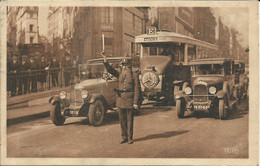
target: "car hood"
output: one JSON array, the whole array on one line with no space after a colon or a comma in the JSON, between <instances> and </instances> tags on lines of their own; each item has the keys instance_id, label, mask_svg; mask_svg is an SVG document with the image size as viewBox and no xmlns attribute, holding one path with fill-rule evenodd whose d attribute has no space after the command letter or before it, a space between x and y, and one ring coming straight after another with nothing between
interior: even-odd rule
<instances>
[{"instance_id":1,"label":"car hood","mask_svg":"<svg viewBox=\"0 0 260 166\"><path fill-rule=\"evenodd\" d=\"M224 79L224 77L222 76L198 76L196 77L192 77L192 84L194 85L198 84L205 83L208 85L212 85L220 83L223 83Z\"/></svg>"},{"instance_id":2,"label":"car hood","mask_svg":"<svg viewBox=\"0 0 260 166\"><path fill-rule=\"evenodd\" d=\"M94 89L101 85L102 84L106 84L106 80L105 80L101 78L97 79L91 79L85 80L79 83L74 86L74 89L80 90L84 89L85 90Z\"/></svg>"},{"instance_id":3,"label":"car hood","mask_svg":"<svg viewBox=\"0 0 260 166\"><path fill-rule=\"evenodd\" d=\"M140 70L143 71L148 67L155 67L156 70L158 74L162 74L164 71L166 67L171 61L172 59L170 57L166 56L149 56L141 58L140 63Z\"/></svg>"}]
</instances>

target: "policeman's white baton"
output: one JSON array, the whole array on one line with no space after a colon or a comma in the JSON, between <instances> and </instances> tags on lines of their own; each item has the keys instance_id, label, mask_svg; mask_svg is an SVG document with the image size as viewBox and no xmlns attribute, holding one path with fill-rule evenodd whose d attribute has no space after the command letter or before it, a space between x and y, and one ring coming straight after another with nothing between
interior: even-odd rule
<instances>
[{"instance_id":1,"label":"policeman's white baton","mask_svg":"<svg viewBox=\"0 0 260 166\"><path fill-rule=\"evenodd\" d=\"M102 50L103 53L105 48L104 42L105 38L104 40L104 34L102 34L102 48L103 52Z\"/></svg>"}]
</instances>

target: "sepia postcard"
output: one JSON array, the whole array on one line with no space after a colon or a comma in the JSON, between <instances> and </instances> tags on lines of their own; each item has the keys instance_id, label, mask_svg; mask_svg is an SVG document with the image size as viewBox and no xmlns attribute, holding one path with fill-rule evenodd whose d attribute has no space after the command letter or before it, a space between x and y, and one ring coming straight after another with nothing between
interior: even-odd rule
<instances>
[{"instance_id":1,"label":"sepia postcard","mask_svg":"<svg viewBox=\"0 0 260 166\"><path fill-rule=\"evenodd\" d=\"M0 69L1 73L0 90L1 144L0 161L1 165L259 165L259 28L258 1L133 1L69 1L13 1L0 1L0 29L1 33L0 44Z\"/></svg>"}]
</instances>

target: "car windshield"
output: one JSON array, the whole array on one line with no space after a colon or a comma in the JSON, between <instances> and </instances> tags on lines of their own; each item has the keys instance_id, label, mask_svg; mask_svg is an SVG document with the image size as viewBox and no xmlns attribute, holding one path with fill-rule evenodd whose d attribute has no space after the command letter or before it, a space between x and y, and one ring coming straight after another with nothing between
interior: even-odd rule
<instances>
[{"instance_id":1,"label":"car windshield","mask_svg":"<svg viewBox=\"0 0 260 166\"><path fill-rule=\"evenodd\" d=\"M193 65L192 68L192 74L195 75L224 75L224 71L223 64L202 64L198 65Z\"/></svg>"},{"instance_id":2,"label":"car windshield","mask_svg":"<svg viewBox=\"0 0 260 166\"><path fill-rule=\"evenodd\" d=\"M103 78L105 72L107 75L107 72L103 64L104 63L90 64L86 63L88 64L81 64L79 67L79 72L81 81L84 80L88 79L92 79ZM110 65L116 69L120 68L119 67L119 63L118 65L119 61L118 63L110 63Z\"/></svg>"}]
</instances>

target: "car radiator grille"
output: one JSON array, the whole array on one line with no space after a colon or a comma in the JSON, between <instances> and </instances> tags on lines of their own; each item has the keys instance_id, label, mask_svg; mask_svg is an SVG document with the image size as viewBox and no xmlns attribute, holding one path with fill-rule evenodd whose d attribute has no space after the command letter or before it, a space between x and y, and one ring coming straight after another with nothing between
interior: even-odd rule
<instances>
[{"instance_id":1,"label":"car radiator grille","mask_svg":"<svg viewBox=\"0 0 260 166\"><path fill-rule=\"evenodd\" d=\"M83 103L83 100L81 96L81 90L76 90L78 89L74 90L76 89L72 90L71 89L70 96L70 102L73 103Z\"/></svg>"},{"instance_id":2,"label":"car radiator grille","mask_svg":"<svg viewBox=\"0 0 260 166\"><path fill-rule=\"evenodd\" d=\"M204 85L196 85L194 88L194 102L206 102L207 100L207 95L208 95L206 86Z\"/></svg>"}]
</instances>

